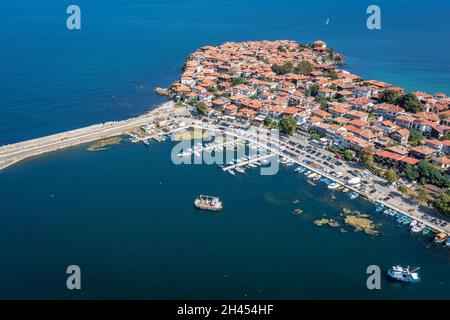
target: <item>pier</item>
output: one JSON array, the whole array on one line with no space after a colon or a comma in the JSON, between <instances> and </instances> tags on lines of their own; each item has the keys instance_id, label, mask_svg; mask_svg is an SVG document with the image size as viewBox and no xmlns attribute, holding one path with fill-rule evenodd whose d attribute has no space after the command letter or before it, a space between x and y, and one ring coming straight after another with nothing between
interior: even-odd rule
<instances>
[{"instance_id":1,"label":"pier","mask_svg":"<svg viewBox=\"0 0 450 320\"><path fill-rule=\"evenodd\" d=\"M270 155L266 155L262 156L252 159L240 162L223 168L222 170L224 171L228 171L234 169L238 167L244 166L255 163L259 161L267 159L276 156L272 154L268 154Z\"/></svg>"}]
</instances>

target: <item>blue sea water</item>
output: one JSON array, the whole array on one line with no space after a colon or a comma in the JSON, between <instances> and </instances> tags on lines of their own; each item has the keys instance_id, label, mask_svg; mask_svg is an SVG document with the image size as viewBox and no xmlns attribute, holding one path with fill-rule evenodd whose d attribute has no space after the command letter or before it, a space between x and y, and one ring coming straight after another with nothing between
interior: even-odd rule
<instances>
[{"instance_id":1,"label":"blue sea water","mask_svg":"<svg viewBox=\"0 0 450 320\"><path fill-rule=\"evenodd\" d=\"M56 0L26 1L0 1L0 144L10 143L112 119L121 119L140 114L164 100L151 92L154 87L167 85L179 78L181 65L187 55L203 45L217 45L227 41L291 39L306 43L321 39L347 56L347 69L368 79L374 78L397 84L409 90L450 93L450 39L448 15L450 4L447 0L420 1L416 0L376 1L381 8L382 30L367 30L366 25L366 8L372 1L338 1L324 0L319 2L292 0L281 1L259 0L119 0L75 1L81 8L82 30L70 32L66 27L66 7L73 2Z\"/></svg>"},{"instance_id":2,"label":"blue sea water","mask_svg":"<svg viewBox=\"0 0 450 320\"><path fill-rule=\"evenodd\" d=\"M257 170L235 177L224 174L214 166L174 166L170 161L171 143L155 144L148 148L124 143L106 151L90 153L83 146L28 160L0 173L0 249L0 298L395 298L450 298L449 253L431 244L429 237L412 235L389 219L373 214L373 205L361 200L352 201L337 192L335 201L323 186L312 187L300 176L284 170L274 177L259 176ZM377 1L382 10L382 30L370 31L365 26L368 1L277 1L204 1L182 0L167 1L119 0L76 1L82 12L82 31L68 31L65 26L67 1L7 1L0 2L0 144L15 142L103 121L135 116L164 101L151 91L155 86L166 86L178 78L184 58L198 47L230 41L289 39L305 42L321 39L347 56L347 69L366 78L380 79L413 90L450 93L449 1ZM381 235L375 237L353 232L340 233L338 229L313 226L313 221L324 216L337 217L344 206L370 213L380 227ZM383 279L381 291L366 290L367 265L375 264L385 269L396 263L422 266L422 282L413 286L405 286ZM191 203L198 193L217 194L225 201L225 209L220 215L212 215L194 210ZM82 291L67 291L65 267L75 263L82 268ZM296 206L305 210L302 216L291 215ZM301 204L293 205L293 199L299 199Z\"/></svg>"}]
</instances>

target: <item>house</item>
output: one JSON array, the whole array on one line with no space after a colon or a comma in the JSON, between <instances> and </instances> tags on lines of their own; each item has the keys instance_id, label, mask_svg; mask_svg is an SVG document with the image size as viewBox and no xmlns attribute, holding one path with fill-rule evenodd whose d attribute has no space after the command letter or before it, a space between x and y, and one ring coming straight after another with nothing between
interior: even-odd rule
<instances>
[{"instance_id":1,"label":"house","mask_svg":"<svg viewBox=\"0 0 450 320\"><path fill-rule=\"evenodd\" d=\"M386 119L395 119L397 116L405 111L404 109L395 105L384 103L376 105L374 107L373 113L381 116Z\"/></svg>"},{"instance_id":2,"label":"house","mask_svg":"<svg viewBox=\"0 0 450 320\"><path fill-rule=\"evenodd\" d=\"M450 159L446 157L441 157L437 158L433 158L431 163L441 168L446 169L450 168Z\"/></svg>"},{"instance_id":3,"label":"house","mask_svg":"<svg viewBox=\"0 0 450 320\"><path fill-rule=\"evenodd\" d=\"M418 159L426 159L430 158L436 154L436 151L428 147L424 146L418 146L416 147L412 147L410 150L409 155Z\"/></svg>"},{"instance_id":4,"label":"house","mask_svg":"<svg viewBox=\"0 0 450 320\"><path fill-rule=\"evenodd\" d=\"M408 129L402 128L400 129L398 129L391 134L391 137L395 140L401 144L407 144L408 142L410 132Z\"/></svg>"}]
</instances>

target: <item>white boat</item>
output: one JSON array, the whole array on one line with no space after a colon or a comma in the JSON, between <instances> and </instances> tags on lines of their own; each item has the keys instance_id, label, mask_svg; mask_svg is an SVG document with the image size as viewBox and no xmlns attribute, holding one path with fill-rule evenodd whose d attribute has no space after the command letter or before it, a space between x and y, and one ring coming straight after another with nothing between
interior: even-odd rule
<instances>
[{"instance_id":1,"label":"white boat","mask_svg":"<svg viewBox=\"0 0 450 320\"><path fill-rule=\"evenodd\" d=\"M420 232L425 228L425 225L424 224L419 222L420 223L418 223L413 226L412 225L411 231L415 233L419 233ZM415 219L414 221L416 221Z\"/></svg>"},{"instance_id":2,"label":"white boat","mask_svg":"<svg viewBox=\"0 0 450 320\"><path fill-rule=\"evenodd\" d=\"M350 189L346 188L345 188L341 191L344 193L346 193L350 191Z\"/></svg>"},{"instance_id":3,"label":"white boat","mask_svg":"<svg viewBox=\"0 0 450 320\"><path fill-rule=\"evenodd\" d=\"M339 183L333 183L329 185L328 188L329 189L336 189L341 186Z\"/></svg>"},{"instance_id":4,"label":"white boat","mask_svg":"<svg viewBox=\"0 0 450 320\"><path fill-rule=\"evenodd\" d=\"M307 176L307 177L311 179L315 177L316 177L317 174L316 173L312 173Z\"/></svg>"},{"instance_id":5,"label":"white boat","mask_svg":"<svg viewBox=\"0 0 450 320\"><path fill-rule=\"evenodd\" d=\"M245 169L244 169L240 167L236 167L235 170L237 172L243 174L245 173Z\"/></svg>"},{"instance_id":6,"label":"white boat","mask_svg":"<svg viewBox=\"0 0 450 320\"><path fill-rule=\"evenodd\" d=\"M228 170L228 173L232 174L230 175L235 175L235 174L234 170L230 169L232 170Z\"/></svg>"},{"instance_id":7,"label":"white boat","mask_svg":"<svg viewBox=\"0 0 450 320\"><path fill-rule=\"evenodd\" d=\"M410 224L411 227L415 227L413 226L417 225L418 221L414 219L413 219Z\"/></svg>"},{"instance_id":8,"label":"white boat","mask_svg":"<svg viewBox=\"0 0 450 320\"><path fill-rule=\"evenodd\" d=\"M312 171L308 170L303 174L306 176L310 175L312 173L310 172Z\"/></svg>"}]
</instances>

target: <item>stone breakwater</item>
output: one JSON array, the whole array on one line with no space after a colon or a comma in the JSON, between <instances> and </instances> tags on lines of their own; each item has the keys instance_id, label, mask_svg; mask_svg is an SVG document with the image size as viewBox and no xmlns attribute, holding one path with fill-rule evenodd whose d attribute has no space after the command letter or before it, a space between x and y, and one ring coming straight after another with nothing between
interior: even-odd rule
<instances>
[{"instance_id":1,"label":"stone breakwater","mask_svg":"<svg viewBox=\"0 0 450 320\"><path fill-rule=\"evenodd\" d=\"M169 111L173 109L173 102L169 101L156 108L148 113L141 116L120 121L107 122L69 131L34 139L3 146L0 147L0 170L3 169L28 158L86 143L88 143L107 138L119 136L129 131L153 121L156 117L163 116L167 116Z\"/></svg>"}]
</instances>

